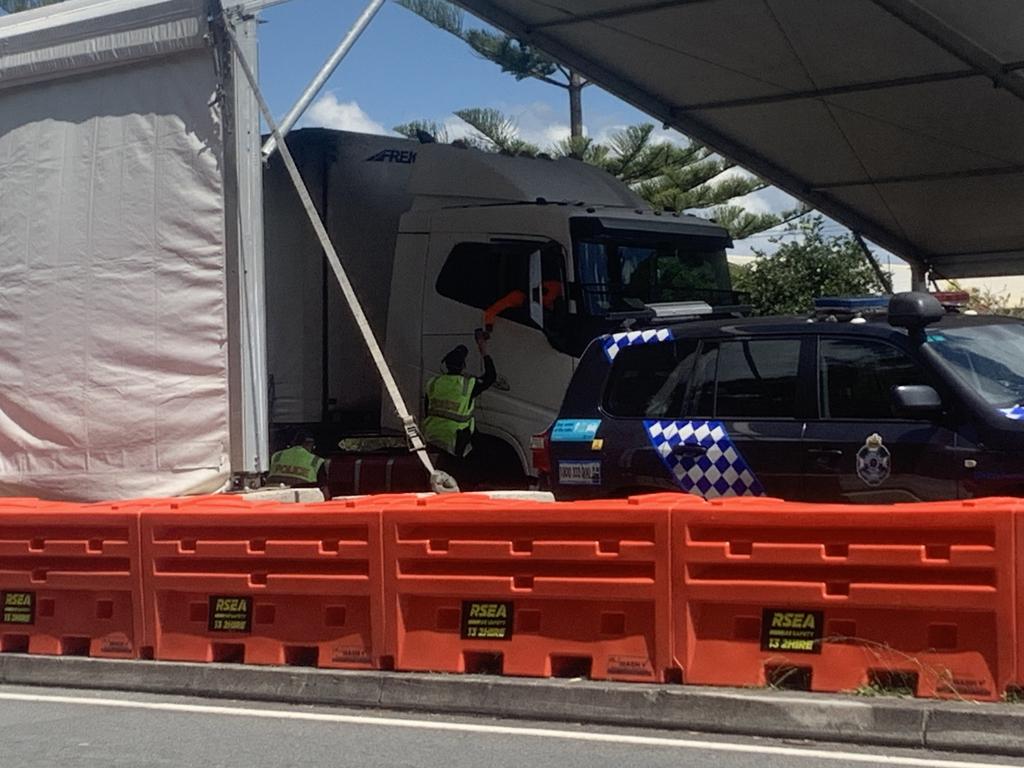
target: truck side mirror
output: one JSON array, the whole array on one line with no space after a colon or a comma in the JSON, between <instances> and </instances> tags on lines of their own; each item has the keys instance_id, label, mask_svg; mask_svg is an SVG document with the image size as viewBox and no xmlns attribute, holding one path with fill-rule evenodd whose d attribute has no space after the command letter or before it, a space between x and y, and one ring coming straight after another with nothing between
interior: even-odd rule
<instances>
[{"instance_id":1,"label":"truck side mirror","mask_svg":"<svg viewBox=\"0 0 1024 768\"><path fill-rule=\"evenodd\" d=\"M893 403L897 413L911 415L929 415L938 413L942 408L942 401L938 393L933 387L926 385L904 385L894 387L892 394Z\"/></svg>"},{"instance_id":2,"label":"truck side mirror","mask_svg":"<svg viewBox=\"0 0 1024 768\"><path fill-rule=\"evenodd\" d=\"M530 319L540 328L544 327L542 272L541 252L539 249L532 252L529 257L529 311Z\"/></svg>"}]
</instances>

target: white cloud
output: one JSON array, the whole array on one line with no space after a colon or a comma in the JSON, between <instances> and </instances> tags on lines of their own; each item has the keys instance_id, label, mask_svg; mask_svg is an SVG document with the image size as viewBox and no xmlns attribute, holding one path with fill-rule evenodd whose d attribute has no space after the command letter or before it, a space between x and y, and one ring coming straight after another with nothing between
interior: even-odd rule
<instances>
[{"instance_id":1,"label":"white cloud","mask_svg":"<svg viewBox=\"0 0 1024 768\"><path fill-rule=\"evenodd\" d=\"M545 102L537 101L525 104L520 103L498 102L487 105L499 111L516 123L519 137L546 150L570 136L570 127L567 120L568 106L567 102L564 110ZM627 124L612 121L597 114L593 120L584 125L584 134L594 136L598 142L606 142L613 133L625 129ZM446 128L450 141L475 134L462 120L452 115L434 119ZM655 141L686 145L688 141L683 135L673 130L666 130L659 127L654 132Z\"/></svg>"},{"instance_id":2,"label":"white cloud","mask_svg":"<svg viewBox=\"0 0 1024 768\"><path fill-rule=\"evenodd\" d=\"M544 102L534 102L527 104L516 104L500 103L495 106L514 121L518 126L520 138L528 142L539 145L544 150L552 144L569 136L569 127L562 114L556 111L551 105Z\"/></svg>"},{"instance_id":3,"label":"white cloud","mask_svg":"<svg viewBox=\"0 0 1024 768\"><path fill-rule=\"evenodd\" d=\"M455 115L451 115L440 122L444 129L449 141L454 141L477 135L475 130L467 123Z\"/></svg>"},{"instance_id":4,"label":"white cloud","mask_svg":"<svg viewBox=\"0 0 1024 768\"><path fill-rule=\"evenodd\" d=\"M543 129L541 140L534 142L539 144L542 148L546 148L570 138L571 130L569 124L552 124Z\"/></svg>"},{"instance_id":5,"label":"white cloud","mask_svg":"<svg viewBox=\"0 0 1024 768\"><path fill-rule=\"evenodd\" d=\"M316 100L310 108L302 122L304 125L371 134L392 134L384 126L371 118L359 105L356 101L341 102L333 92L328 92Z\"/></svg>"},{"instance_id":6,"label":"white cloud","mask_svg":"<svg viewBox=\"0 0 1024 768\"><path fill-rule=\"evenodd\" d=\"M752 213L779 213L796 207L800 204L796 199L776 187L769 187L735 199L730 203L743 206Z\"/></svg>"},{"instance_id":7,"label":"white cloud","mask_svg":"<svg viewBox=\"0 0 1024 768\"><path fill-rule=\"evenodd\" d=\"M515 123L519 138L536 145L545 150L569 136L570 130L568 124L556 121L554 109L542 102L536 102L532 104L522 105L500 103L492 106ZM476 131L460 118L452 114L435 120L445 129L449 142L472 136L478 137Z\"/></svg>"},{"instance_id":8,"label":"white cloud","mask_svg":"<svg viewBox=\"0 0 1024 768\"><path fill-rule=\"evenodd\" d=\"M748 179L753 178L753 174L738 166L735 165L728 168L716 177L716 181L720 181L733 178Z\"/></svg>"},{"instance_id":9,"label":"white cloud","mask_svg":"<svg viewBox=\"0 0 1024 768\"><path fill-rule=\"evenodd\" d=\"M753 214L766 214L778 212L778 210L770 196L766 194L764 189L741 197L735 198L729 204L741 206Z\"/></svg>"},{"instance_id":10,"label":"white cloud","mask_svg":"<svg viewBox=\"0 0 1024 768\"><path fill-rule=\"evenodd\" d=\"M597 142L602 143L608 142L612 135L628 127L624 125L606 125L596 131L594 138Z\"/></svg>"}]
</instances>

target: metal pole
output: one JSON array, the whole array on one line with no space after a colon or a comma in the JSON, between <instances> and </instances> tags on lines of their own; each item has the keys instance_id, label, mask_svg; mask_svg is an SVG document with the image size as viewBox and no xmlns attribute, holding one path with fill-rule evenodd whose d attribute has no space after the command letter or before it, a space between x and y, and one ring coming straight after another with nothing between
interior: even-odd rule
<instances>
[{"instance_id":1,"label":"metal pole","mask_svg":"<svg viewBox=\"0 0 1024 768\"><path fill-rule=\"evenodd\" d=\"M231 156L236 183L226 190L226 196L235 203L236 215L227 218L226 224L234 235L236 247L228 251L229 276L233 276L237 289L230 292L229 319L239 331L229 348L237 373L231 377L232 391L241 407L232 411L232 427L240 436L231 443L233 471L246 483L269 466L269 411L265 328L266 322L262 185L263 171L260 156L261 137L259 107L246 82L240 78L231 78L227 98L234 116L235 130L225 134L224 143ZM257 52L257 20L249 14L240 14L235 34L242 51L253 59ZM236 52L232 46L229 62L237 68Z\"/></svg>"},{"instance_id":2,"label":"metal pole","mask_svg":"<svg viewBox=\"0 0 1024 768\"><path fill-rule=\"evenodd\" d=\"M927 283L928 269L923 265L916 262L911 262L912 286L912 291L922 291L926 292L928 289Z\"/></svg>"},{"instance_id":3,"label":"metal pole","mask_svg":"<svg viewBox=\"0 0 1024 768\"><path fill-rule=\"evenodd\" d=\"M893 289L890 276L884 272L863 238L859 233L854 232L854 237L872 268L877 278L887 293L892 293Z\"/></svg>"},{"instance_id":4,"label":"metal pole","mask_svg":"<svg viewBox=\"0 0 1024 768\"><path fill-rule=\"evenodd\" d=\"M283 139L302 115L344 58L383 5L386 0L372 0L368 5L344 38L307 87L292 108L280 123L279 132ZM263 158L265 162L273 153L278 143L273 134L265 143L262 149Z\"/></svg>"},{"instance_id":5,"label":"metal pole","mask_svg":"<svg viewBox=\"0 0 1024 768\"><path fill-rule=\"evenodd\" d=\"M290 0L242 0L236 5L227 4L230 10L239 10L246 14L254 14L267 8L288 2Z\"/></svg>"},{"instance_id":6,"label":"metal pole","mask_svg":"<svg viewBox=\"0 0 1024 768\"><path fill-rule=\"evenodd\" d=\"M237 56L237 62L249 83L251 90L272 133L278 137L282 160L306 214L315 232L338 282L361 335L380 374L386 390L403 425L411 450L415 452L430 476L431 486L436 490L459 490L454 480L445 473L436 471L427 453L424 441L417 425L407 407L352 285L313 203L307 188L259 87L258 82L240 46L232 28L231 20L225 15L224 31L230 39Z\"/></svg>"}]
</instances>

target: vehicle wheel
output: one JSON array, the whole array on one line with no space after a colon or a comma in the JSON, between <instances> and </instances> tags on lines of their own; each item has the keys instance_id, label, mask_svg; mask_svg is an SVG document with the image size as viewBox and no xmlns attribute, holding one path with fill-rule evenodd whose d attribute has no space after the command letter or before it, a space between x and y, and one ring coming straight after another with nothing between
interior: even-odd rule
<instances>
[{"instance_id":1,"label":"vehicle wheel","mask_svg":"<svg viewBox=\"0 0 1024 768\"><path fill-rule=\"evenodd\" d=\"M473 437L473 448L467 468L465 481L458 477L461 490L528 490L530 486L530 479L524 472L517 454L509 444L496 437L479 434Z\"/></svg>"}]
</instances>

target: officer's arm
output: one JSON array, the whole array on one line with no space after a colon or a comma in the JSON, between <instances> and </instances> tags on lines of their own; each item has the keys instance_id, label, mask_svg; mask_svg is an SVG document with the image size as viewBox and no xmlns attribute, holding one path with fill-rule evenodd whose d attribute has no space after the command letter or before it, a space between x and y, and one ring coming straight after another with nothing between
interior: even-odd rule
<instances>
[{"instance_id":1,"label":"officer's arm","mask_svg":"<svg viewBox=\"0 0 1024 768\"><path fill-rule=\"evenodd\" d=\"M488 354L483 356L484 371L483 375L475 379L472 397L475 398L492 386L495 382L497 377L495 366L492 359Z\"/></svg>"}]
</instances>

